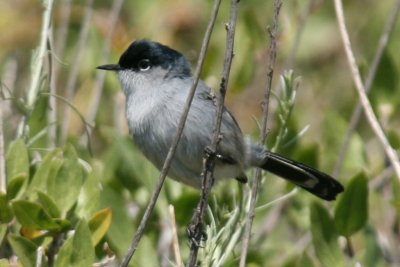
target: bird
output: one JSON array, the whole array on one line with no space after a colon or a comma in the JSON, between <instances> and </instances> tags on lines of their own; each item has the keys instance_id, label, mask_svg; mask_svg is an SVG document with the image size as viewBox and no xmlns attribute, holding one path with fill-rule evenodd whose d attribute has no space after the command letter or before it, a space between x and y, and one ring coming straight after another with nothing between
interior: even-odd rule
<instances>
[{"instance_id":1,"label":"bird","mask_svg":"<svg viewBox=\"0 0 400 267\"><path fill-rule=\"evenodd\" d=\"M135 144L148 160L160 170L164 162L175 135L193 80L190 63L183 54L161 43L145 39L140 39L132 42L120 57L117 64L98 65L97 69L116 72L120 85L126 99L126 118L130 134ZM221 138L217 148L213 178L218 182L225 179L234 178L241 183L247 183L246 171L251 167L260 168L284 179L320 198L329 201L334 200L338 194L344 191L342 184L327 174L302 163L286 158L252 142L249 138L245 138L236 120L230 111L224 106L222 115L221 130ZM203 81L199 80L182 134L168 172L168 176L177 181L195 188L201 189L204 150L211 142L214 121L217 108L212 90Z\"/></svg>"}]
</instances>

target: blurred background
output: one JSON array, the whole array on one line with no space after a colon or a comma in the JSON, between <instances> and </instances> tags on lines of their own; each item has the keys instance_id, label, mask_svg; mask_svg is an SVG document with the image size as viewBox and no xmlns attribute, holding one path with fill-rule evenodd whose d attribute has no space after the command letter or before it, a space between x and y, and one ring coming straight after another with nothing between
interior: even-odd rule
<instances>
[{"instance_id":1,"label":"blurred background","mask_svg":"<svg viewBox=\"0 0 400 267\"><path fill-rule=\"evenodd\" d=\"M179 0L173 1L153 1L59 0L55 3L51 20L51 35L41 77L40 96L29 119L28 146L32 161L54 148L72 144L80 157L97 170L101 191L95 203L98 208L111 207L113 212L111 227L103 239L119 259L124 254L143 213L159 173L143 157L131 143L124 116L124 97L114 74L96 71L96 66L108 63L117 63L121 54L133 40L146 38L163 43L183 53L195 65L212 7L212 1ZM368 219L364 227L352 237L355 255L349 262L362 262L362 266L396 266L400 265L399 203L392 189L397 181L386 160L384 152L363 116L348 144L342 167L338 162L340 151L354 107L359 103L343 50L332 1L318 0L296 1L284 1L280 14L277 55L268 127L267 146L271 147L275 142L280 123L279 119L280 75L290 68L300 82L296 94L296 102L287 127L287 134L278 152L296 160L305 162L330 174L334 172L344 185L355 175L363 172L369 183ZM236 117L244 132L257 141L262 113L261 106L266 84L268 48L270 40L267 29L273 23L273 2L262 0L240 1L235 41L235 53L226 104ZM24 113L23 103L31 80L33 51L39 45L43 15L42 1L35 0L0 1L0 73L2 98L0 104L6 149L15 138ZM298 259L306 257L311 262L303 266L322 266L316 258L310 235L309 205L315 198L301 190L292 198L256 214L249 254L249 266L296 266ZM188 248L185 230L198 199L198 192L168 179L152 219L131 266L171 266L171 240L166 205L173 204L175 208L179 240L183 258L187 258ZM400 146L400 113L399 58L400 38L399 23L396 23L384 52L369 95L375 112L393 147L398 150ZM343 3L352 46L364 79L367 75L381 35L396 1L354 0ZM223 65L226 32L224 25L229 19L229 1L223 1L211 40L201 77L212 89L217 89ZM234 180L213 189L211 205L220 227L238 200L239 189ZM268 203L291 190L292 186L269 175L263 181L257 205ZM223 266L237 266L240 245ZM101 248L96 248L96 256L101 258ZM284 145L300 132L301 136Z\"/></svg>"}]
</instances>

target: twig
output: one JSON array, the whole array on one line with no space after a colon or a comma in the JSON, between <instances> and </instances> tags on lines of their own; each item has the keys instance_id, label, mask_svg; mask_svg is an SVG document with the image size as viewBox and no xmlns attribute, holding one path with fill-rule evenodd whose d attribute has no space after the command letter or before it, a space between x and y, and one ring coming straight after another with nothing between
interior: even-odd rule
<instances>
[{"instance_id":1,"label":"twig","mask_svg":"<svg viewBox=\"0 0 400 267\"><path fill-rule=\"evenodd\" d=\"M147 207L127 252L122 261L120 267L127 267L144 233L145 226L146 226L157 200L164 182L173 157L182 134L183 130L195 92L199 79L211 35L218 12L221 0L215 0L212 12L202 44L199 56L193 78L193 82L188 96L185 105L182 115L180 119L174 139L169 150L163 166L160 173L157 184Z\"/></svg>"},{"instance_id":2,"label":"twig","mask_svg":"<svg viewBox=\"0 0 400 267\"><path fill-rule=\"evenodd\" d=\"M64 0L62 6L60 7L62 11L60 15L60 25L56 35L55 41L52 33L52 35L49 42L53 48L51 49L52 53L48 54L52 57L54 53L57 57L61 58L65 47L68 30L71 8L71 0ZM57 102L55 98L49 98L49 105L48 120L50 125L48 132L48 146L51 148L56 146L57 132L57 124L55 123L57 119ZM60 64L53 62L50 69L51 73L50 77L50 94L55 95L58 93L56 88L59 74Z\"/></svg>"},{"instance_id":3,"label":"twig","mask_svg":"<svg viewBox=\"0 0 400 267\"><path fill-rule=\"evenodd\" d=\"M382 34L379 40L378 46L366 79L365 82L365 90L367 94L371 90L373 81L375 77L378 67L385 49L389 40L390 36L393 31L400 9L400 0L397 0L395 3L389 16ZM349 126L346 133L339 151L338 158L334 167L333 172L333 177L338 177L342 168L349 145L351 137L353 133L359 122L362 112L362 106L359 100L357 105L354 109L350 121Z\"/></svg>"},{"instance_id":4,"label":"twig","mask_svg":"<svg viewBox=\"0 0 400 267\"><path fill-rule=\"evenodd\" d=\"M62 9L62 12L60 12L60 22L56 36L55 45L55 49L54 49L57 55L61 55L67 42L66 43L66 39L68 32L68 27L70 19L71 7L71 1L73 0L63 0L63 2L60 8L61 11Z\"/></svg>"},{"instance_id":5,"label":"twig","mask_svg":"<svg viewBox=\"0 0 400 267\"><path fill-rule=\"evenodd\" d=\"M172 242L176 266L177 267L182 267L182 260L179 247L179 243L178 238L176 226L175 215L174 207L171 205L169 205L169 213L170 221L172 232Z\"/></svg>"},{"instance_id":6,"label":"twig","mask_svg":"<svg viewBox=\"0 0 400 267\"><path fill-rule=\"evenodd\" d=\"M206 153L203 166L203 174L202 189L200 199L189 226L188 231L192 239L191 242L190 253L187 266L196 266L198 250L203 236L203 220L208 204L208 198L213 182L213 174L215 162L215 155L220 138L220 130L224 105L225 96L227 89L232 61L234 54L233 50L234 48L234 40L239 0L232 0L231 3L229 23L225 24L227 32L223 71L222 72L219 92L216 97L217 103L217 110L213 128L213 133L210 146L205 149L211 153Z\"/></svg>"},{"instance_id":7,"label":"twig","mask_svg":"<svg viewBox=\"0 0 400 267\"><path fill-rule=\"evenodd\" d=\"M47 260L48 258L47 266L52 267L54 266L56 257L57 254L64 241L64 234L57 233L53 235L53 238L46 252Z\"/></svg>"},{"instance_id":8,"label":"twig","mask_svg":"<svg viewBox=\"0 0 400 267\"><path fill-rule=\"evenodd\" d=\"M42 266L42 262L44 249L42 246L39 246L36 253L36 262L35 267L40 267Z\"/></svg>"},{"instance_id":9,"label":"twig","mask_svg":"<svg viewBox=\"0 0 400 267\"><path fill-rule=\"evenodd\" d=\"M122 7L124 0L118 0L113 2L111 13L109 20L109 30L105 39L100 61L101 63L105 63L110 53L112 40L114 33L115 28L119 18L120 11ZM103 86L105 78L105 72L97 72L97 73L91 96L88 110L87 119L90 123L94 123L100 102L103 90ZM83 135L80 140L81 144L86 145L88 144L91 133L91 128L89 131L89 135Z\"/></svg>"},{"instance_id":10,"label":"twig","mask_svg":"<svg viewBox=\"0 0 400 267\"><path fill-rule=\"evenodd\" d=\"M90 23L92 18L93 10L93 0L87 0L86 3L84 16L81 29L79 34L75 57L73 61L70 66L70 71L65 89L65 97L68 101L72 101L73 95L74 95L79 72L84 53L84 50L86 43L90 27ZM61 130L61 144L65 143L67 136L67 131L69 126L71 113L69 106L64 106L62 117Z\"/></svg>"},{"instance_id":11,"label":"twig","mask_svg":"<svg viewBox=\"0 0 400 267\"><path fill-rule=\"evenodd\" d=\"M76 115L78 115L85 127L85 132L88 136L89 134L89 129L93 128L95 126L91 124L90 124L81 113L74 105L72 105L74 104L64 97L59 95L54 95L50 93L41 93L41 95L49 96L60 100L64 102L67 105L74 111L75 111Z\"/></svg>"},{"instance_id":12,"label":"twig","mask_svg":"<svg viewBox=\"0 0 400 267\"><path fill-rule=\"evenodd\" d=\"M279 15L282 4L281 0L274 0L274 14L273 29L269 31L271 42L269 48L267 79L264 98L263 109L263 115L260 134L259 141L259 145L264 145L266 139L267 129L267 124L269 113L269 102L275 63L276 59L277 49L276 47L278 30ZM255 177L253 181L251 193L251 198L250 207L247 218L243 236L242 243L239 267L245 267L252 227L253 220L255 215L255 210L257 197L257 193L259 189L259 185L261 180L261 169L256 169L255 173Z\"/></svg>"},{"instance_id":13,"label":"twig","mask_svg":"<svg viewBox=\"0 0 400 267\"><path fill-rule=\"evenodd\" d=\"M48 103L49 107L49 111L47 115L49 127L47 132L48 134L48 148L54 148L56 145L56 133L57 127L56 123L57 117L57 103L55 98L50 98ZM53 59L53 53L48 53L49 69L50 74L49 77L49 84L50 88L49 90L50 94L56 94L56 76L57 68L55 63ZM50 34L48 41L49 50L54 52L53 39L53 34Z\"/></svg>"},{"instance_id":14,"label":"twig","mask_svg":"<svg viewBox=\"0 0 400 267\"><path fill-rule=\"evenodd\" d=\"M334 0L336 14L345 52L355 85L363 108L368 121L373 131L377 137L383 148L389 160L393 166L398 179L400 180L400 164L398 156L394 149L390 145L376 117L368 99L366 93L364 86L362 82L358 67L352 50L349 36L346 28L345 21L342 4L341 0Z\"/></svg>"},{"instance_id":15,"label":"twig","mask_svg":"<svg viewBox=\"0 0 400 267\"><path fill-rule=\"evenodd\" d=\"M41 33L40 43L36 54L32 63L31 63L33 67L31 81L29 89L27 93L27 100L26 107L30 114L31 113L37 99L38 94L40 87L40 78L44 61L45 55L47 51L47 41L49 34L51 17L53 4L53 0L47 0L43 2L44 10L43 17L43 21ZM27 116L24 116L20 124L18 129L17 136L20 137L25 136L26 132Z\"/></svg>"}]
</instances>

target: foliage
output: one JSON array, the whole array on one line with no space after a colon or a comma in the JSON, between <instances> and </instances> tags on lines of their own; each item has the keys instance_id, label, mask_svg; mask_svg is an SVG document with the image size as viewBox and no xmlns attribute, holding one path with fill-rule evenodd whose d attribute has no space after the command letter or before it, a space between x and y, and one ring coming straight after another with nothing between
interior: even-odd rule
<instances>
[{"instance_id":1,"label":"foliage","mask_svg":"<svg viewBox=\"0 0 400 267\"><path fill-rule=\"evenodd\" d=\"M119 1L56 1L49 18L52 27L43 32L42 27L45 15L42 1L7 1L0 4L0 27L2 34L0 42L0 138L4 143L4 152L0 143L0 163L5 163L5 169L0 165L0 266L113 266L119 262L127 250L156 182L159 173L137 150L130 140L124 117L124 100L116 78L112 75L96 72L95 67L104 63L114 63L133 39L150 38L167 44L183 52L192 63L196 61L203 33L208 19L211 1L125 1L114 25L114 34L108 39L113 5ZM365 120L361 120L350 140L338 178L347 188L335 203L323 203L312 196L266 174L259 194L247 262L248 266L353 266L398 266L400 261L398 250L399 244L400 184L388 165L383 152ZM273 96L271 100L267 146L287 156L312 165L329 173L338 162L339 153L357 97L354 91L337 30L334 12L330 1L312 0L308 1L287 1L283 3L279 28L277 65L275 69ZM272 24L272 1L240 1L233 66L227 103L245 132L256 137L258 120L261 116L260 101L264 93L268 39L266 26ZM186 228L199 197L197 191L167 179L145 234L130 266L178 266L172 247L177 244L184 263L188 255ZM207 216L206 237L200 255L203 266L238 266L243 229L250 203L250 186L240 186L233 180L217 184L213 189ZM400 142L400 101L399 78L400 58L396 56L400 45L399 31L394 30L384 53L371 89L370 100L393 147L398 150ZM393 2L367 1L346 1L345 8L349 30L362 73L367 73ZM229 1L223 1L201 78L216 89L223 64L225 34L224 23L228 20ZM178 243L174 244L168 210L169 204L174 205ZM39 72L37 81L30 77ZM106 48L110 41L110 53Z\"/></svg>"}]
</instances>

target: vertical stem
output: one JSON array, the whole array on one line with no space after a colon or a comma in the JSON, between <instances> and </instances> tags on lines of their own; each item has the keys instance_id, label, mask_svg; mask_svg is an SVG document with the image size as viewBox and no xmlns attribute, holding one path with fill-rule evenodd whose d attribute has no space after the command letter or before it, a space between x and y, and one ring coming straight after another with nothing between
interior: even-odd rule
<instances>
[{"instance_id":1,"label":"vertical stem","mask_svg":"<svg viewBox=\"0 0 400 267\"><path fill-rule=\"evenodd\" d=\"M48 127L48 147L53 149L56 145L56 133L57 127L56 123L57 117L57 102L55 97L53 97L49 96L49 111L47 115L48 119L49 126ZM49 53L49 64L50 72L49 79L50 89L49 91L50 95L56 95L56 74L57 70L56 65L53 59L52 53ZM52 35L49 39L49 50L50 50L54 49L53 42L53 37Z\"/></svg>"},{"instance_id":2,"label":"vertical stem","mask_svg":"<svg viewBox=\"0 0 400 267\"><path fill-rule=\"evenodd\" d=\"M350 39L348 33L345 22L342 1L340 0L334 0L336 15L342 40L347 59L354 83L361 103L369 124L382 146L387 156L395 171L397 177L400 181L400 161L396 151L392 148L385 135L372 108L367 96L360 74L354 54L352 50Z\"/></svg>"},{"instance_id":3,"label":"vertical stem","mask_svg":"<svg viewBox=\"0 0 400 267\"><path fill-rule=\"evenodd\" d=\"M56 146L57 138L57 114L58 110L56 98L51 96L57 94L57 83L59 74L60 64L53 61L50 71L51 71L50 88L49 107L50 109L48 113L49 128L48 133L48 145L50 149ZM71 0L64 0L60 8L62 11L60 14L60 25L54 38L53 33L50 39L51 49L54 52L49 55L52 57L54 53L57 57L62 58L67 39L69 22L70 21L71 5ZM65 123L63 119L62 124ZM61 130L61 136L63 133Z\"/></svg>"},{"instance_id":4,"label":"vertical stem","mask_svg":"<svg viewBox=\"0 0 400 267\"><path fill-rule=\"evenodd\" d=\"M43 21L41 33L40 43L35 56L34 61L30 64L33 68L32 72L31 81L29 89L27 93L27 101L26 106L29 113L31 113L35 104L37 99L40 86L40 78L42 70L44 60L47 49L47 41L49 34L51 17L53 4L53 0L43 0L44 11L43 16ZM27 117L29 114L23 118L19 127L17 134L18 137L23 137L26 133Z\"/></svg>"},{"instance_id":5,"label":"vertical stem","mask_svg":"<svg viewBox=\"0 0 400 267\"><path fill-rule=\"evenodd\" d=\"M32 74L31 82L27 98L27 105L28 109L32 109L36 101L38 94L40 82L40 76L42 69L46 51L47 51L47 39L49 35L50 23L52 11L53 4L53 0L44 0L43 3L45 10L44 9L43 20L40 43L34 64L34 68Z\"/></svg>"},{"instance_id":6,"label":"vertical stem","mask_svg":"<svg viewBox=\"0 0 400 267\"><path fill-rule=\"evenodd\" d=\"M197 86L207 50L208 45L218 12L221 0L215 0L212 12L203 41L193 78L193 82L188 95L182 115L179 122L175 136L167 155L160 173L157 184L136 232L126 254L121 262L120 267L127 267L131 259L135 252L143 234L148 221L156 203L170 166L178 144L183 132L183 130Z\"/></svg>"},{"instance_id":7,"label":"vertical stem","mask_svg":"<svg viewBox=\"0 0 400 267\"><path fill-rule=\"evenodd\" d=\"M86 0L85 13L79 35L76 51L75 57L70 67L70 71L65 89L65 97L68 101L72 101L74 95L79 72L84 53L84 48L85 48L88 35L93 12L93 0ZM69 106L65 105L63 110L61 126L61 144L64 144L67 138L67 133L70 121L71 111Z\"/></svg>"},{"instance_id":8,"label":"vertical stem","mask_svg":"<svg viewBox=\"0 0 400 267\"><path fill-rule=\"evenodd\" d=\"M400 9L400 0L396 0L389 16L382 34L380 37L378 45L366 79L365 80L365 90L367 93L371 90L374 79L380 62L385 49L395 26ZM354 109L350 120L348 128L340 148L337 160L332 173L332 177L338 177L342 168L346 155L349 145L351 137L359 122L360 118L362 114L362 106L359 100L357 105Z\"/></svg>"},{"instance_id":9,"label":"vertical stem","mask_svg":"<svg viewBox=\"0 0 400 267\"><path fill-rule=\"evenodd\" d=\"M220 131L222 116L224 109L224 101L228 83L231 66L233 57L234 41L239 0L231 0L230 18L229 23L225 25L227 31L226 46L224 59L224 63L220 85L219 95L217 93L217 111L214 123L212 140L210 146L205 149L211 153L206 153L203 169L203 174L202 189L200 199L188 229L192 239L189 258L187 266L196 266L197 262L197 256L203 234L203 221L208 203L208 198L213 182L213 173L215 162L215 154L217 150L217 146L220 140Z\"/></svg>"},{"instance_id":10,"label":"vertical stem","mask_svg":"<svg viewBox=\"0 0 400 267\"><path fill-rule=\"evenodd\" d=\"M274 23L272 31L269 29L269 33L271 41L269 49L268 64L267 79L264 97L263 110L263 115L259 140L259 145L264 145L266 138L267 128L267 124L269 113L269 102L275 63L276 59L277 50L276 45L276 37L278 33L278 19L280 11L282 4L281 0L274 0ZM252 227L253 220L255 216L255 210L257 195L259 189L259 185L261 180L261 169L256 169L255 174L255 178L253 181L251 192L250 210L249 210L247 219L245 227L241 250L240 260L239 267L246 267L246 261L250 239Z\"/></svg>"}]
</instances>

